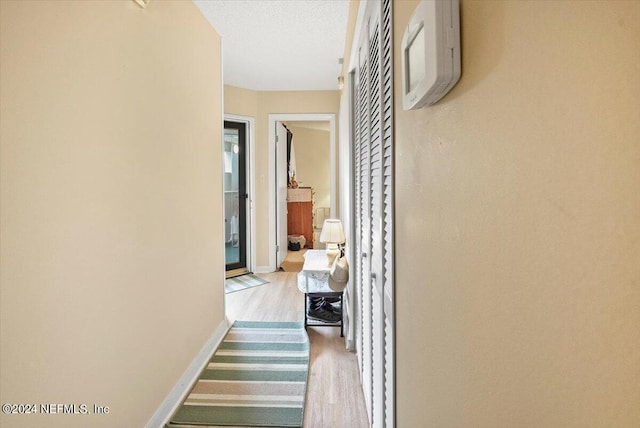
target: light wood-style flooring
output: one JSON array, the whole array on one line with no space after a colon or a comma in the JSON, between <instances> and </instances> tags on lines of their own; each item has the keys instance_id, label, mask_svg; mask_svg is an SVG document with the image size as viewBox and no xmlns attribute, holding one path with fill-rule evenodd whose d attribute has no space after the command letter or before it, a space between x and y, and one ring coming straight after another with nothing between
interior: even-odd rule
<instances>
[{"instance_id":1,"label":"light wood-style flooring","mask_svg":"<svg viewBox=\"0 0 640 428\"><path fill-rule=\"evenodd\" d=\"M369 426L362 389L360 383L357 364L356 354L346 350L344 338L340 337L340 328L310 327L307 329L311 345L309 378L304 421L304 428L364 428ZM268 321L296 321L304 319L304 294L297 289L297 272L277 272L259 275L271 283L226 295L226 312L230 322L237 320Z\"/></svg>"}]
</instances>

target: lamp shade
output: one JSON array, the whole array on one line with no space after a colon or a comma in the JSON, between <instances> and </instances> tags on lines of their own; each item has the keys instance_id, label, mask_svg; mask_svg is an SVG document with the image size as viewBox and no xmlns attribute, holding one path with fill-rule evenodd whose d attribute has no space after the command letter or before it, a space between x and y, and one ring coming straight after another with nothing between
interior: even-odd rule
<instances>
[{"instance_id":1,"label":"lamp shade","mask_svg":"<svg viewBox=\"0 0 640 428\"><path fill-rule=\"evenodd\" d=\"M341 221L338 219L325 219L324 221L322 230L320 236L320 242L332 244L345 243L345 238Z\"/></svg>"}]
</instances>

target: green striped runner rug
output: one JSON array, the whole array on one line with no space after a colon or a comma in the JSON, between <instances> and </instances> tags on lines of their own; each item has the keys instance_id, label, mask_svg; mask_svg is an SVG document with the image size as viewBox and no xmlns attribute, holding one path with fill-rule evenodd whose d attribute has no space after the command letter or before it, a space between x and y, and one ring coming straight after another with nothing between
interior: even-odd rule
<instances>
[{"instance_id":1,"label":"green striped runner rug","mask_svg":"<svg viewBox=\"0 0 640 428\"><path fill-rule=\"evenodd\" d=\"M176 427L187 425L229 426L302 427L309 365L309 341L303 322L260 322L236 321L225 337L184 402L167 426Z\"/></svg>"},{"instance_id":2,"label":"green striped runner rug","mask_svg":"<svg viewBox=\"0 0 640 428\"><path fill-rule=\"evenodd\" d=\"M253 274L246 274L233 278L229 278L225 280L225 293L228 294L233 292L240 291L245 289L250 288L269 283L270 282L260 277Z\"/></svg>"}]
</instances>

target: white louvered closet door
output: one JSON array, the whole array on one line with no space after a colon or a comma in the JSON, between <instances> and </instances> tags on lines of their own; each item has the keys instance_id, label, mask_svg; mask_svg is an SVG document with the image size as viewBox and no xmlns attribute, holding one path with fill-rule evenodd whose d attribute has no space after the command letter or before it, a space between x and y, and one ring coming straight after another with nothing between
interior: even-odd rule
<instances>
[{"instance_id":1,"label":"white louvered closet door","mask_svg":"<svg viewBox=\"0 0 640 428\"><path fill-rule=\"evenodd\" d=\"M359 257L362 251L359 232L361 228L361 203L359 178L361 174L360 155L360 113L359 96L360 92L357 71L350 72L351 86L351 91L350 100L352 112L352 123L353 149L351 153L352 157L352 169L354 175L352 197L354 228L354 241L352 245L354 249L353 253L351 282L353 283L354 307L354 316L353 318L355 347L358 361L358 366L362 368L362 328L362 316L361 312L362 300L361 295L362 291L360 287L361 281L361 267Z\"/></svg>"},{"instance_id":2,"label":"white louvered closet door","mask_svg":"<svg viewBox=\"0 0 640 428\"><path fill-rule=\"evenodd\" d=\"M395 332L394 309L394 186L393 97L393 77L392 0L383 0L381 18L381 44L382 126L382 211L383 281L384 345L384 413L385 427L395 427Z\"/></svg>"},{"instance_id":3,"label":"white louvered closet door","mask_svg":"<svg viewBox=\"0 0 640 428\"><path fill-rule=\"evenodd\" d=\"M364 393L372 427L393 427L395 419L394 386L393 250L393 104L391 0L370 1L360 41L353 96L355 148L354 152L355 190L356 246L356 286L360 302L357 318L360 322L356 336L356 343Z\"/></svg>"},{"instance_id":4,"label":"white louvered closet door","mask_svg":"<svg viewBox=\"0 0 640 428\"><path fill-rule=\"evenodd\" d=\"M373 377L372 358L373 324L372 312L371 265L370 259L371 243L371 221L370 214L371 210L370 187L370 136L370 99L368 39L365 34L361 43L357 68L359 117L356 117L360 127L359 156L356 162L359 166L356 181L358 187L359 205L359 228L355 231L360 245L358 270L359 276L360 302L362 347L360 351L361 359L361 377L368 412L371 419L373 405L372 400L372 381Z\"/></svg>"}]
</instances>

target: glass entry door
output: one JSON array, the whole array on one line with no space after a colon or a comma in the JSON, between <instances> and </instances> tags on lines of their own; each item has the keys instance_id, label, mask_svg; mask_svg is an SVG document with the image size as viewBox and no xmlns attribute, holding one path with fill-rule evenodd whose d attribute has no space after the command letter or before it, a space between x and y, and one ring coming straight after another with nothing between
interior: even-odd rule
<instances>
[{"instance_id":1,"label":"glass entry door","mask_svg":"<svg viewBox=\"0 0 640 428\"><path fill-rule=\"evenodd\" d=\"M225 245L225 256L227 276L231 276L247 272L247 205L248 197L247 190L246 145L247 123L224 121L224 191Z\"/></svg>"}]
</instances>

